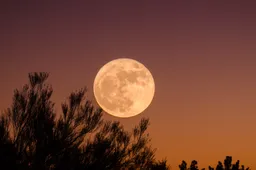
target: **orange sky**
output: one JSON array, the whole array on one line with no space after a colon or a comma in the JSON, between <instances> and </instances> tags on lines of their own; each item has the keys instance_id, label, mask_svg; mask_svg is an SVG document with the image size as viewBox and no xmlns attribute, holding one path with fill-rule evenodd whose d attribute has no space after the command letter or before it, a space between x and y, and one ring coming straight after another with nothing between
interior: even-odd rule
<instances>
[{"instance_id":1,"label":"orange sky","mask_svg":"<svg viewBox=\"0 0 256 170\"><path fill-rule=\"evenodd\" d=\"M41 4L36 2L17 4L1 4L0 70L1 88L0 111L10 106L13 90L20 87L27 82L27 72L42 71L50 72L49 82L54 86L54 94L53 99L58 105L66 99L71 91L87 86L89 90L88 96L93 100L92 89L93 80L99 68L110 60L121 57L129 57L139 61L149 68L154 77L156 85L156 93L151 106L139 116L127 119L119 119L105 114L105 119L120 120L128 130L138 123L142 117L149 117L151 121L149 131L152 138L153 146L157 148L157 157L166 157L174 170L177 169L179 163L184 159L189 163L194 159L198 160L200 168L216 164L218 160L223 160L226 155L232 155L234 160L240 159L242 163L256 170L256 138L255 134L256 128L255 122L256 118L256 47L256 14L254 1L224 1L218 0L213 2L199 1L181 2L159 1L137 1L132 2L108 1L104 3L69 2Z\"/></svg>"}]
</instances>

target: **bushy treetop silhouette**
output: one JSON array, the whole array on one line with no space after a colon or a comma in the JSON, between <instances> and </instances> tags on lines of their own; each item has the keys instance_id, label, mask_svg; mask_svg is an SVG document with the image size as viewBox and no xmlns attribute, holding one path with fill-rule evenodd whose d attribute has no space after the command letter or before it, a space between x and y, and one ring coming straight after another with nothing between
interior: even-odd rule
<instances>
[{"instance_id":1,"label":"bushy treetop silhouette","mask_svg":"<svg viewBox=\"0 0 256 170\"><path fill-rule=\"evenodd\" d=\"M32 169L39 170L52 169L69 170L74 169L78 170L87 169L134 169L138 168L143 169L155 169L161 167L168 169L166 161L155 161L155 150L150 145L150 140L146 131L149 124L149 119L143 118L137 127L135 127L132 132L127 132L119 122L104 121L102 118L102 110L93 106L91 102L85 98L86 89L84 88L70 94L68 102L62 104L62 114L58 119L54 110L54 104L51 99L53 91L51 86L45 83L49 75L48 73L29 73L29 83L25 85L19 90L15 90L12 105L1 117L0 132L1 165L5 165L11 169ZM89 140L90 134L94 134L94 138Z\"/></svg>"},{"instance_id":2,"label":"bushy treetop silhouette","mask_svg":"<svg viewBox=\"0 0 256 170\"><path fill-rule=\"evenodd\" d=\"M13 101L11 107L1 114L0 123L0 163L1 169L32 170L114 170L129 169L133 170L137 169L148 170L168 170L170 167L165 159L160 161L155 159L155 149L150 146L150 139L147 130L149 123L149 119L143 118L137 126L131 132L125 131L123 126L117 121L106 121L102 119L102 108L96 108L92 105L91 101L85 98L86 88L71 93L67 102L62 104L62 113L57 118L54 108L54 104L51 100L53 89L46 81L50 74L42 72L40 73L29 73L29 83L25 85L20 89L14 91ZM197 161L192 161L190 168L186 168L187 164L184 160L179 167L182 170L198 170ZM220 162L215 170L231 170L231 163L230 158L226 158L224 165L225 169ZM232 166L232 170L239 170L239 161Z\"/></svg>"},{"instance_id":3,"label":"bushy treetop silhouette","mask_svg":"<svg viewBox=\"0 0 256 170\"><path fill-rule=\"evenodd\" d=\"M208 169L211 170L250 170L250 169L248 166L246 169L244 165L241 165L240 167L240 162L238 159L235 164L232 164L232 157L230 156L226 156L225 160L224 161L224 167L221 161L218 162L218 164L215 169L213 167L209 166ZM187 167L187 163L183 160L181 164L179 166L180 170L199 170L199 169L197 165L198 164L196 160L193 160L191 163L190 167L188 169ZM205 170L205 168L204 168L201 170Z\"/></svg>"}]
</instances>

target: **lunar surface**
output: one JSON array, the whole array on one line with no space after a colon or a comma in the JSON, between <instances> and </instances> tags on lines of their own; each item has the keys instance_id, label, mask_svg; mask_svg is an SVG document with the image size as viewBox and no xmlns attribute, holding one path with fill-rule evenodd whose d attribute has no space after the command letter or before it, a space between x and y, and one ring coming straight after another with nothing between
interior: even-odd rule
<instances>
[{"instance_id":1,"label":"lunar surface","mask_svg":"<svg viewBox=\"0 0 256 170\"><path fill-rule=\"evenodd\" d=\"M100 69L95 78L93 88L95 98L97 102L104 111L114 116L119 117L131 117L139 114L145 110L149 106L153 99L155 91L155 85L153 77L149 70L145 66L139 62L135 60L126 58L121 58L113 60L106 64Z\"/></svg>"}]
</instances>

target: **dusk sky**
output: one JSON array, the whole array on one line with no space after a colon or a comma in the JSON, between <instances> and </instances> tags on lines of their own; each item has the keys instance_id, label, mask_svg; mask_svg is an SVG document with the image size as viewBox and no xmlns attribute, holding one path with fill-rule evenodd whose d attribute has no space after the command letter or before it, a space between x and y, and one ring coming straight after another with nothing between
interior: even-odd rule
<instances>
[{"instance_id":1,"label":"dusk sky","mask_svg":"<svg viewBox=\"0 0 256 170\"><path fill-rule=\"evenodd\" d=\"M241 163L256 170L256 45L256 4L254 0L242 1L171 1L71 1L67 2L63 0L58 3L42 1L27 1L8 3L3 1L0 6L0 17L1 21L0 34L0 107L1 111L11 106L13 91L28 82L28 72L43 71L51 73L48 82L53 85L54 93L52 100L57 104L56 111L60 113L60 104L65 101L71 92L84 87L88 87L88 99L95 101L93 94L93 81L98 71L103 65L111 60L122 57L132 58L144 64L151 72L154 78L156 87L155 96L150 106L141 114L135 117L123 119L104 114L104 118L108 120L119 120L128 130L137 125L142 117L149 117L151 123L149 129L153 147L157 148L156 156L161 159L166 157L173 170L177 169L182 160L186 160L189 164L194 159L198 161L200 167L215 166L218 160L224 160L226 155L231 155L235 161L239 159Z\"/></svg>"}]
</instances>

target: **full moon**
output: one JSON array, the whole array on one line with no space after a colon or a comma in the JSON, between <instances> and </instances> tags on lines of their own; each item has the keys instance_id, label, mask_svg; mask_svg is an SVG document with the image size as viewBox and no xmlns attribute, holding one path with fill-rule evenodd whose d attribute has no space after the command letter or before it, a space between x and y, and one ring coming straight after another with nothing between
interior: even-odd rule
<instances>
[{"instance_id":1,"label":"full moon","mask_svg":"<svg viewBox=\"0 0 256 170\"><path fill-rule=\"evenodd\" d=\"M93 86L93 90L95 98L100 107L106 112L114 116L119 117L132 117L137 115L141 113L149 106L153 99L155 91L155 85L153 77L149 70L141 63L135 60L126 58L120 58L111 61L106 64L100 69L95 78Z\"/></svg>"}]
</instances>

